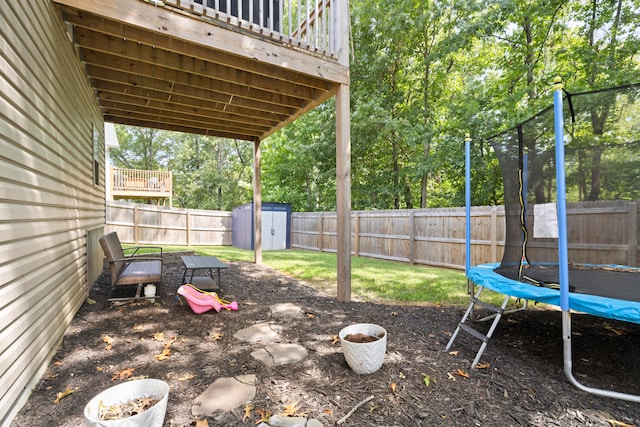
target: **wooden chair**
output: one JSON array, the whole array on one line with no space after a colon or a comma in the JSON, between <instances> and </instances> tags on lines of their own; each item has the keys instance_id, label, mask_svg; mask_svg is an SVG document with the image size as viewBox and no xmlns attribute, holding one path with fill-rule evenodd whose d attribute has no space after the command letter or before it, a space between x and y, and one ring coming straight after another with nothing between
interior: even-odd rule
<instances>
[{"instance_id":1,"label":"wooden chair","mask_svg":"<svg viewBox=\"0 0 640 427\"><path fill-rule=\"evenodd\" d=\"M162 256L162 248L153 246L137 246L124 249L115 231L102 236L99 240L110 267L111 279L111 287L108 298L109 301L122 301L144 299L152 299L153 296L146 297L143 292L143 284L161 284L163 263ZM137 255L139 249L159 249L159 253ZM131 254L125 255L125 251L133 250ZM135 285L135 293L130 292Z\"/></svg>"}]
</instances>

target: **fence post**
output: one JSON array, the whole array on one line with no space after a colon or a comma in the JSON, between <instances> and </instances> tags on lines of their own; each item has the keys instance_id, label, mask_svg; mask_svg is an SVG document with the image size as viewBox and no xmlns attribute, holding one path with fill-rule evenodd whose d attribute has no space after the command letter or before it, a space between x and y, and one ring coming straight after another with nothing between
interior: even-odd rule
<instances>
[{"instance_id":1,"label":"fence post","mask_svg":"<svg viewBox=\"0 0 640 427\"><path fill-rule=\"evenodd\" d=\"M319 252L323 252L323 239L324 219L324 212L322 212L319 217L318 232L318 248Z\"/></svg>"},{"instance_id":2,"label":"fence post","mask_svg":"<svg viewBox=\"0 0 640 427\"><path fill-rule=\"evenodd\" d=\"M139 235L139 210L138 205L134 205L134 244L138 245L140 240Z\"/></svg>"},{"instance_id":3,"label":"fence post","mask_svg":"<svg viewBox=\"0 0 640 427\"><path fill-rule=\"evenodd\" d=\"M354 215L354 254L355 256L359 256L359 233L360 225L359 218L360 216L358 211L353 212Z\"/></svg>"},{"instance_id":4,"label":"fence post","mask_svg":"<svg viewBox=\"0 0 640 427\"><path fill-rule=\"evenodd\" d=\"M497 243L497 207L493 206L490 213L490 228L489 233L491 237L491 250L490 252L492 257L491 262L498 262Z\"/></svg>"},{"instance_id":5,"label":"fence post","mask_svg":"<svg viewBox=\"0 0 640 427\"><path fill-rule=\"evenodd\" d=\"M191 214L190 210L187 210L186 215L186 240L187 246L191 246Z\"/></svg>"},{"instance_id":6,"label":"fence post","mask_svg":"<svg viewBox=\"0 0 640 427\"><path fill-rule=\"evenodd\" d=\"M628 247L628 262L627 260L629 266L637 266L637 202L632 201L628 203L628 219L629 225L628 234L629 238Z\"/></svg>"},{"instance_id":7,"label":"fence post","mask_svg":"<svg viewBox=\"0 0 640 427\"><path fill-rule=\"evenodd\" d=\"M414 261L415 255L415 211L411 210L409 214L409 251L408 258L411 265L415 264L415 259Z\"/></svg>"}]
</instances>

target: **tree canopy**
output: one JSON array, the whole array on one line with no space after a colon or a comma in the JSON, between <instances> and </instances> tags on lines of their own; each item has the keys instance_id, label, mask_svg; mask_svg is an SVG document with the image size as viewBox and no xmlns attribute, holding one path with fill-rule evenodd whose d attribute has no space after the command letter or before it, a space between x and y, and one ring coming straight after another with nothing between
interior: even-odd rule
<instances>
[{"instance_id":1,"label":"tree canopy","mask_svg":"<svg viewBox=\"0 0 640 427\"><path fill-rule=\"evenodd\" d=\"M502 190L497 158L481 140L516 125L550 104L553 77L561 75L569 92L580 92L640 82L640 33L636 27L640 19L640 0L489 0L456 0L450 1L420 0L357 0L350 2L354 56L351 63L351 97L352 209L387 209L460 206L464 205L464 137L468 132L472 139L474 205L502 204ZM121 150L113 150L112 157L117 166L173 170L176 206L227 210L252 199L252 143L156 131L119 128ZM291 203L296 211L335 210L335 107L331 99L262 142L262 184L264 201ZM598 158L588 159L591 173L581 183L580 198L586 200L599 198ZM605 121L611 112L606 106L591 113L593 129ZM607 150L606 139L600 138L603 153Z\"/></svg>"}]
</instances>

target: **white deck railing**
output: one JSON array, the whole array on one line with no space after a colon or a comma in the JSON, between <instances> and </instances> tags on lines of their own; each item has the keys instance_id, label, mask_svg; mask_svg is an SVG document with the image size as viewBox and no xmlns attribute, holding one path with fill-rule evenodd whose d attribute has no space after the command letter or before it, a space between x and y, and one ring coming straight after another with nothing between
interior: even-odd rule
<instances>
[{"instance_id":1,"label":"white deck railing","mask_svg":"<svg viewBox=\"0 0 640 427\"><path fill-rule=\"evenodd\" d=\"M225 23L261 36L265 36L293 47L300 48L326 56L335 57L338 49L337 44L339 28L335 28L337 20L335 16L335 9L331 7L331 0L149 0L143 0L160 5L164 4L179 8L201 16Z\"/></svg>"},{"instance_id":2,"label":"white deck railing","mask_svg":"<svg viewBox=\"0 0 640 427\"><path fill-rule=\"evenodd\" d=\"M111 180L112 191L116 193L125 192L138 192L171 194L172 190L172 171L158 171L146 170L128 169L112 167Z\"/></svg>"}]
</instances>

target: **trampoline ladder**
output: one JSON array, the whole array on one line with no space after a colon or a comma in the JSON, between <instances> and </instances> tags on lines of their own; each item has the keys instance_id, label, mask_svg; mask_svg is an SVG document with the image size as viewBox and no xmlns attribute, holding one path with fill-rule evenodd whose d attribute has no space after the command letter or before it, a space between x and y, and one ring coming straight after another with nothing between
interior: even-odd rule
<instances>
[{"instance_id":1,"label":"trampoline ladder","mask_svg":"<svg viewBox=\"0 0 640 427\"><path fill-rule=\"evenodd\" d=\"M472 298L470 303L462 319L455 330L446 347L447 352L451 348L460 331L463 331L482 341L482 344L470 368L475 368L487 346L488 342L496 328L500 320L511 297L507 294L500 307L481 301L480 297L484 288L480 285L478 290ZM478 305L495 313L483 319L484 320L492 318L494 319L485 335L467 324L467 322L471 316L476 305Z\"/></svg>"}]
</instances>

